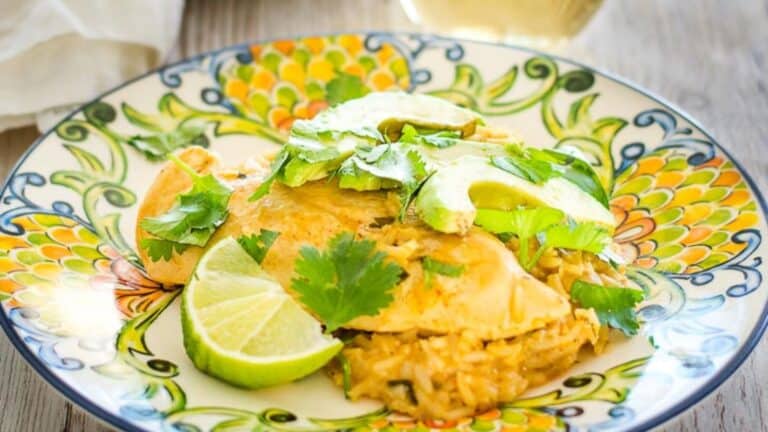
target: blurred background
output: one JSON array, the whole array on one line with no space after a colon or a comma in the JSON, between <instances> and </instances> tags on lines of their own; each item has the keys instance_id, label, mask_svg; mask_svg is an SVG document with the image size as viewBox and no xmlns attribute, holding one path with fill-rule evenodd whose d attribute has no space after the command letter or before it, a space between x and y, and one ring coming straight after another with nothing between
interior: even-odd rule
<instances>
[{"instance_id":1,"label":"blurred background","mask_svg":"<svg viewBox=\"0 0 768 432\"><path fill-rule=\"evenodd\" d=\"M76 105L150 68L234 43L315 33L362 30L424 31L483 40L510 42L546 50L613 72L671 100L708 125L729 116L729 124L742 129L753 123L753 110L713 110L714 104L733 104L745 108L753 98L757 104L766 105L765 63L768 52L768 3L764 0L698 0L694 3L671 0L315 0L190 0L185 3L181 0L120 2L72 0L3 0L0 4L0 101L0 130L39 122L44 129ZM73 18L69 6L84 15L71 25L73 31L81 32L83 41L69 52L26 54L40 47L30 44L45 37L49 19L58 24ZM122 60L109 57L93 48L96 41L120 42ZM9 68L9 57L21 57L21 67ZM37 10L62 9L46 17ZM40 67L31 68L29 57L38 58ZM29 141L36 132L28 129L22 141ZM729 138L727 130L714 130L717 136ZM42 99L29 106L36 95ZM0 134L1 143L8 135Z\"/></svg>"},{"instance_id":2,"label":"blurred background","mask_svg":"<svg viewBox=\"0 0 768 432\"><path fill-rule=\"evenodd\" d=\"M0 120L7 120L0 133L0 178L5 178L17 159L40 135L36 123L49 124L77 102L83 102L149 68L235 43L322 33L367 30L422 31L523 44L578 60L628 79L678 105L707 127L748 169L765 192L768 188L768 0L402 0L187 0L134 0L127 2L60 0L0 0ZM0 431L102 431L109 430L62 398L33 373L4 337L0 337ZM662 428L671 431L753 431L765 426L768 415L768 343L762 342L739 371L705 401ZM63 49L53 49L32 59L21 57L41 48L41 35L68 31L63 27L71 5L85 14L69 24L83 35L71 53ZM118 41L122 47L101 47L100 40ZM128 61L112 54L129 51ZM37 105L29 104L35 95Z\"/></svg>"}]
</instances>

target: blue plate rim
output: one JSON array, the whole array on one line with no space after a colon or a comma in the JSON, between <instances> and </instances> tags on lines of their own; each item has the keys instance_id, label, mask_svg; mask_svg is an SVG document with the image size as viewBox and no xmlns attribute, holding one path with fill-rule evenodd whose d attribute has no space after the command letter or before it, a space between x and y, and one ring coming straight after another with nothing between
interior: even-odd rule
<instances>
[{"instance_id":1,"label":"blue plate rim","mask_svg":"<svg viewBox=\"0 0 768 432\"><path fill-rule=\"evenodd\" d=\"M19 158L0 189L0 197L4 196L9 185L21 166L59 125L80 113L85 106L102 99L138 81L172 67L206 58L236 47L267 43L275 40L303 38L313 36L321 37L345 34L351 34L411 37L426 36L443 40L499 47L550 57L560 62L583 68L643 95L669 109L697 129L729 158L743 176L760 205L764 220L768 220L768 204L763 194L758 188L751 175L737 159L715 139L713 135L689 114L676 105L633 82L610 72L550 53L512 44L443 36L426 32L400 32L365 30L351 30L342 32L322 32L261 39L234 44L202 53L160 66L126 81L108 90L77 108L40 136ZM713 376L697 391L654 416L631 427L625 432L641 432L662 425L703 400L736 372L754 350L768 327L768 303L766 303L754 328L739 351ZM14 329L7 315L3 311L0 315L0 326L15 348L39 376L67 399L108 425L130 432L151 432L104 409L58 377L37 357Z\"/></svg>"}]
</instances>

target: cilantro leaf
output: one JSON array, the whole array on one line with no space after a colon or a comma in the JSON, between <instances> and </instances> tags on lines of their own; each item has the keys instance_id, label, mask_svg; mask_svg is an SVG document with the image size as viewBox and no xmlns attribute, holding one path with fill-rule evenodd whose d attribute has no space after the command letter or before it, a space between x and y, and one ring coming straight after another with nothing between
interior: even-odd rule
<instances>
[{"instance_id":1,"label":"cilantro leaf","mask_svg":"<svg viewBox=\"0 0 768 432\"><path fill-rule=\"evenodd\" d=\"M327 249L322 252L311 246L303 246L295 265L295 275L291 286L292 290L300 295L299 300L316 314L325 324L327 332L332 332L358 316L374 315L381 309L389 305L393 299L392 291L397 284L403 271L398 265L385 262L385 253L374 251L375 243L369 240L356 241L352 233L346 232L337 235L329 241Z\"/></svg>"},{"instance_id":2,"label":"cilantro leaf","mask_svg":"<svg viewBox=\"0 0 768 432\"><path fill-rule=\"evenodd\" d=\"M248 199L249 203L258 200L269 193L272 184L288 160L289 155L285 148L280 151L270 165L271 169L270 173Z\"/></svg>"},{"instance_id":3,"label":"cilantro leaf","mask_svg":"<svg viewBox=\"0 0 768 432\"><path fill-rule=\"evenodd\" d=\"M297 187L309 181L316 180L332 175L339 166L356 147L364 145L374 140L369 135L380 137L378 130L369 131L365 126L353 129L334 130L326 129L337 125L317 120L320 115L311 121L303 120L294 122L289 139L272 163L270 173L248 200L255 201L268 194L273 182L277 180L288 186Z\"/></svg>"},{"instance_id":4,"label":"cilantro leaf","mask_svg":"<svg viewBox=\"0 0 768 432\"><path fill-rule=\"evenodd\" d=\"M511 155L509 156L496 156L491 158L491 163L495 166L516 176L533 183L540 184L552 178L559 177L560 173L555 170L550 163L522 156Z\"/></svg>"},{"instance_id":5,"label":"cilantro leaf","mask_svg":"<svg viewBox=\"0 0 768 432\"><path fill-rule=\"evenodd\" d=\"M367 163L372 164L380 161L382 158L392 154L394 148L390 145L377 145L375 146L362 146L357 149L353 157L357 157L361 159Z\"/></svg>"},{"instance_id":6,"label":"cilantro leaf","mask_svg":"<svg viewBox=\"0 0 768 432\"><path fill-rule=\"evenodd\" d=\"M395 148L390 144L371 147L365 146L358 148L352 156L343 162L335 174L339 177L339 187L343 189L351 189L359 191L365 191L397 188L403 180L407 179L409 172L408 162L405 155L399 148Z\"/></svg>"},{"instance_id":7,"label":"cilantro leaf","mask_svg":"<svg viewBox=\"0 0 768 432\"><path fill-rule=\"evenodd\" d=\"M350 186L354 185L353 179L363 173L367 173L377 178L391 180L401 184L410 181L415 175L414 159L409 156L410 151L397 144L384 144L373 147L363 147L357 150L354 155L347 159L339 169L339 175L348 178Z\"/></svg>"},{"instance_id":8,"label":"cilantro leaf","mask_svg":"<svg viewBox=\"0 0 768 432\"><path fill-rule=\"evenodd\" d=\"M293 148L294 152L293 156L298 160L311 164L333 161L341 156L340 152L336 148L330 147L317 148L305 147Z\"/></svg>"},{"instance_id":9,"label":"cilantro leaf","mask_svg":"<svg viewBox=\"0 0 768 432\"><path fill-rule=\"evenodd\" d=\"M195 171L175 155L171 154L167 157L175 163L192 178L192 189L188 192L180 195L175 205L164 214L143 219L140 225L146 231L159 239L186 245L205 246L215 231L224 221L228 215L227 205L232 191L211 174L201 175ZM155 253L155 256L168 256L167 247L163 249L164 254Z\"/></svg>"},{"instance_id":10,"label":"cilantro leaf","mask_svg":"<svg viewBox=\"0 0 768 432\"><path fill-rule=\"evenodd\" d=\"M552 226L542 233L539 248L531 259L525 265L526 269L530 270L544 253L551 248L558 248L587 251L596 254L603 252L611 242L612 237L606 229L592 222L587 222L583 223L575 223L561 224Z\"/></svg>"},{"instance_id":11,"label":"cilantro leaf","mask_svg":"<svg viewBox=\"0 0 768 432\"><path fill-rule=\"evenodd\" d=\"M596 254L601 253L610 243L612 237L606 229L592 222L574 224L558 225L549 228L545 233L545 239L544 244L550 247L587 251Z\"/></svg>"},{"instance_id":12,"label":"cilantro leaf","mask_svg":"<svg viewBox=\"0 0 768 432\"><path fill-rule=\"evenodd\" d=\"M460 276L465 270L465 266L452 264L440 261L427 256L424 256L421 261L422 267L424 274L424 285L428 290L432 285L432 277L436 274L455 278Z\"/></svg>"},{"instance_id":13,"label":"cilantro leaf","mask_svg":"<svg viewBox=\"0 0 768 432\"><path fill-rule=\"evenodd\" d=\"M352 375L351 365L347 357L343 353L343 351L341 351L337 354L336 358L340 365L342 373L342 385L344 393L345 398L349 400L350 398L349 394L351 389L351 373Z\"/></svg>"},{"instance_id":14,"label":"cilantro leaf","mask_svg":"<svg viewBox=\"0 0 768 432\"><path fill-rule=\"evenodd\" d=\"M527 208L510 211L487 209L478 209L475 220L475 224L494 234L511 233L524 237L531 238L553 225L560 223L565 217L564 213L558 209L547 207L538 207L536 208Z\"/></svg>"},{"instance_id":15,"label":"cilantro leaf","mask_svg":"<svg viewBox=\"0 0 768 432\"><path fill-rule=\"evenodd\" d=\"M182 123L177 129L169 132L162 132L151 135L136 135L128 138L127 143L143 154L149 161L159 161L164 159L166 155L181 148L195 145L207 148L209 145L209 141L205 134L205 125L198 123Z\"/></svg>"},{"instance_id":16,"label":"cilantro leaf","mask_svg":"<svg viewBox=\"0 0 768 432\"><path fill-rule=\"evenodd\" d=\"M535 237L539 233L561 222L565 216L563 212L557 209L546 207L537 207L539 208L522 209L510 211L483 209L478 210L474 223L479 226L494 234L511 233L517 235L520 241L519 252L521 264L528 270L533 265L529 264L530 246L530 239Z\"/></svg>"},{"instance_id":17,"label":"cilantro leaf","mask_svg":"<svg viewBox=\"0 0 768 432\"><path fill-rule=\"evenodd\" d=\"M608 196L598 176L589 163L572 155L549 149L525 148L515 145L506 146L509 155L492 157L491 161L493 165L525 180L538 184L545 182L553 178L561 177L575 185L601 203L604 207L608 208Z\"/></svg>"},{"instance_id":18,"label":"cilantro leaf","mask_svg":"<svg viewBox=\"0 0 768 432\"><path fill-rule=\"evenodd\" d=\"M590 195L607 208L609 207L609 201L608 196L597 174L589 163L577 157L554 150L529 148L527 152L533 157L541 160L545 160L555 164L565 179L571 182Z\"/></svg>"},{"instance_id":19,"label":"cilantro leaf","mask_svg":"<svg viewBox=\"0 0 768 432\"><path fill-rule=\"evenodd\" d=\"M635 306L645 298L643 291L631 288L615 287L607 287L578 280L573 283L570 292L571 299L582 307L587 309L591 308L595 311L601 323L620 330L627 335L636 335L639 327Z\"/></svg>"},{"instance_id":20,"label":"cilantro leaf","mask_svg":"<svg viewBox=\"0 0 768 432\"><path fill-rule=\"evenodd\" d=\"M236 240L250 256L257 262L261 264L270 248L280 234L280 232L263 229L261 229L258 235L256 233L249 236L241 236Z\"/></svg>"},{"instance_id":21,"label":"cilantro leaf","mask_svg":"<svg viewBox=\"0 0 768 432\"><path fill-rule=\"evenodd\" d=\"M336 77L331 80L326 86L327 103L332 106L345 102L349 100L365 96L369 91L363 82L358 76L345 73L342 72Z\"/></svg>"},{"instance_id":22,"label":"cilantro leaf","mask_svg":"<svg viewBox=\"0 0 768 432\"><path fill-rule=\"evenodd\" d=\"M174 252L180 254L190 246L188 245L166 240L154 238L147 238L149 239L144 239L140 242L140 246L147 251L148 255L152 261L158 261L162 260L169 261L172 257Z\"/></svg>"},{"instance_id":23,"label":"cilantro leaf","mask_svg":"<svg viewBox=\"0 0 768 432\"><path fill-rule=\"evenodd\" d=\"M566 215L562 211L547 207L534 208L509 211L482 209L478 210L474 223L492 233L497 234L514 234L520 239L519 256L521 264L526 270L530 270L547 250L554 248L561 248L573 250L582 250L598 254L604 251L611 241L610 233L604 228L592 222L578 223L562 223ZM539 236L539 247L532 256L530 252L530 239Z\"/></svg>"},{"instance_id":24,"label":"cilantro leaf","mask_svg":"<svg viewBox=\"0 0 768 432\"><path fill-rule=\"evenodd\" d=\"M415 194L426 179L430 173L424 160L418 151L396 143L397 144L383 144L373 147L359 147L353 156L344 161L338 171L340 188L349 188L357 190L368 190L400 188L399 195L401 203L401 208L399 214L401 221Z\"/></svg>"},{"instance_id":25,"label":"cilantro leaf","mask_svg":"<svg viewBox=\"0 0 768 432\"><path fill-rule=\"evenodd\" d=\"M400 135L399 141L404 143L415 144L418 142L419 133L417 129L413 126L409 124L404 124L401 130Z\"/></svg>"},{"instance_id":26,"label":"cilantro leaf","mask_svg":"<svg viewBox=\"0 0 768 432\"><path fill-rule=\"evenodd\" d=\"M412 150L407 153L407 157L409 161L412 175L407 181L402 183L401 189L399 194L400 202L400 209L398 215L400 221L404 220L407 210L414 198L416 194L429 177L431 173L428 171L426 163L418 152Z\"/></svg>"},{"instance_id":27,"label":"cilantro leaf","mask_svg":"<svg viewBox=\"0 0 768 432\"><path fill-rule=\"evenodd\" d=\"M422 144L431 146L439 148L446 148L458 144L461 133L457 131L441 131L432 134L422 135L421 140Z\"/></svg>"},{"instance_id":28,"label":"cilantro leaf","mask_svg":"<svg viewBox=\"0 0 768 432\"><path fill-rule=\"evenodd\" d=\"M425 131L420 131L410 124L405 124L402 128L399 140L402 143L426 145L442 149L456 145L460 140L462 134L458 131L450 130L423 132Z\"/></svg>"}]
</instances>

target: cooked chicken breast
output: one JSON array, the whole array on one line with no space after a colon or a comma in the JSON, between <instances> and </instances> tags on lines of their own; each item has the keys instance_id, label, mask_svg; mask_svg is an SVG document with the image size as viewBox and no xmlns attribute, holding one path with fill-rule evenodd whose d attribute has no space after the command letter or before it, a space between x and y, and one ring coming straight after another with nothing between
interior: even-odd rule
<instances>
[{"instance_id":1,"label":"cooked chicken breast","mask_svg":"<svg viewBox=\"0 0 768 432\"><path fill-rule=\"evenodd\" d=\"M221 169L218 157L199 146L181 151L179 157L199 172L212 172L234 189L228 205L231 214L208 244L225 237L256 233L262 228L281 233L261 265L289 291L295 262L301 246L309 244L322 250L334 235L346 230L375 241L378 249L403 268L407 275L394 291L395 300L376 316L360 317L347 324L347 328L380 332L400 332L414 329L439 334L468 331L484 339L506 338L539 328L570 314L571 309L567 298L525 272L512 252L495 237L479 229L472 229L465 235L444 234L431 230L413 216L402 223L395 222L397 202L385 192L359 192L338 189L334 182L320 180L294 189L275 183L270 194L255 202L247 201L268 171L266 163L247 163L238 170ZM177 196L192 187L189 177L173 164L166 164L148 191L138 212L138 220L164 213L173 205ZM190 247L182 254L173 256L170 261L151 261L140 247L140 255L151 278L167 284L185 284L202 253L202 248ZM463 265L466 270L458 277L434 276L430 287L425 287L421 259L426 256L441 261ZM141 228L137 228L137 243L150 236Z\"/></svg>"}]
</instances>

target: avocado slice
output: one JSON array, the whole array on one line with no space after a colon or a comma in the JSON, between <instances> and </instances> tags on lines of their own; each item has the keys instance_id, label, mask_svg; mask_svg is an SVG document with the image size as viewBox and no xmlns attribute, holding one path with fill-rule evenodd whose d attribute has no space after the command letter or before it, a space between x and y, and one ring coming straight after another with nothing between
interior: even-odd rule
<instances>
[{"instance_id":1,"label":"avocado slice","mask_svg":"<svg viewBox=\"0 0 768 432\"><path fill-rule=\"evenodd\" d=\"M495 156L504 156L508 154L505 144L465 140L458 140L456 144L450 147L440 148L425 146L420 146L418 150L426 160L437 167L444 166L464 156L488 157Z\"/></svg>"},{"instance_id":2,"label":"avocado slice","mask_svg":"<svg viewBox=\"0 0 768 432\"><path fill-rule=\"evenodd\" d=\"M593 222L605 227L613 232L616 224L613 214L598 201L571 182L562 177L551 178L540 184L533 183L496 167L490 163L489 158L469 155L453 161L441 168L425 182L414 202L417 214L428 225L438 231L449 233L466 233L474 222L477 208L511 210L521 207L534 207L545 206L559 209L577 222Z\"/></svg>"},{"instance_id":3,"label":"avocado slice","mask_svg":"<svg viewBox=\"0 0 768 432\"><path fill-rule=\"evenodd\" d=\"M288 157L281 167L277 179L288 186L296 187L310 181L326 177L335 170L361 146L375 146L381 143L397 141L404 124L410 124L429 129L452 130L459 131L462 138L474 133L478 122L482 121L479 114L457 106L443 99L426 95L397 92L369 93L361 98L352 100L325 111L310 120L299 120L294 123L289 139L285 146Z\"/></svg>"},{"instance_id":4,"label":"avocado slice","mask_svg":"<svg viewBox=\"0 0 768 432\"><path fill-rule=\"evenodd\" d=\"M338 168L343 161L354 153L355 149L361 145L358 137L351 135L341 135L332 144L327 144L313 137L307 137L293 134L283 149L288 155L282 166L278 167L279 171L277 178L281 183L291 187L297 187L307 182L324 178L331 172Z\"/></svg>"},{"instance_id":5,"label":"avocado slice","mask_svg":"<svg viewBox=\"0 0 768 432\"><path fill-rule=\"evenodd\" d=\"M339 187L343 189L351 189L359 191L366 191L397 188L412 175L409 171L410 164L407 155L407 151L402 144L384 144L374 147L360 147L355 154L344 161L337 172L338 182Z\"/></svg>"},{"instance_id":6,"label":"avocado slice","mask_svg":"<svg viewBox=\"0 0 768 432\"><path fill-rule=\"evenodd\" d=\"M344 103L318 114L314 119L296 122L299 128L311 126L311 129L318 131L332 131L340 133L349 133L360 137L384 141L384 135L390 141L396 141L399 137L404 124L410 124L424 129L447 130L455 130L461 132L461 137L467 137L475 132L477 122L482 120L478 113L455 105L449 101L429 95L400 92L376 92Z\"/></svg>"},{"instance_id":7,"label":"avocado slice","mask_svg":"<svg viewBox=\"0 0 768 432\"><path fill-rule=\"evenodd\" d=\"M503 156L507 154L504 145L464 140L457 140L456 144L450 147L442 148L427 146L398 143L388 144L381 144L375 147L359 147L354 155L347 158L340 166L336 174L339 187L343 189L353 189L359 191L367 191L398 188L409 179L414 178L414 162L408 153L416 153L423 164L424 176L428 175L443 166L458 158L466 155L485 156Z\"/></svg>"}]
</instances>

